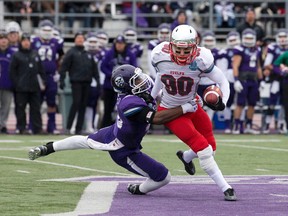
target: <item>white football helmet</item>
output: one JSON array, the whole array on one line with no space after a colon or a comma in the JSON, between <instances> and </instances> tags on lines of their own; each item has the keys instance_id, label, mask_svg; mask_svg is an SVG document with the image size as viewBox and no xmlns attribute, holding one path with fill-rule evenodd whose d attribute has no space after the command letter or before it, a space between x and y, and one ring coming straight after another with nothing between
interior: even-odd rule
<instances>
[{"instance_id":1,"label":"white football helmet","mask_svg":"<svg viewBox=\"0 0 288 216\"><path fill-rule=\"evenodd\" d=\"M107 47L107 46L109 42L109 38L107 33L103 31L98 31L100 32L96 32L96 36L99 48L103 48Z\"/></svg>"},{"instance_id":2,"label":"white football helmet","mask_svg":"<svg viewBox=\"0 0 288 216\"><path fill-rule=\"evenodd\" d=\"M137 33L135 29L130 27L131 28L126 28L123 32L123 34L125 38L127 43L132 44L136 43L137 41Z\"/></svg>"},{"instance_id":3,"label":"white football helmet","mask_svg":"<svg viewBox=\"0 0 288 216\"><path fill-rule=\"evenodd\" d=\"M252 28L249 28L245 29L242 33L242 45L248 47L252 47L256 46L256 34L255 30L251 29Z\"/></svg>"},{"instance_id":4,"label":"white football helmet","mask_svg":"<svg viewBox=\"0 0 288 216\"><path fill-rule=\"evenodd\" d=\"M232 48L236 46L241 44L240 34L238 32L234 31L230 31L227 36L226 41L227 44L229 48Z\"/></svg>"},{"instance_id":5,"label":"white football helmet","mask_svg":"<svg viewBox=\"0 0 288 216\"><path fill-rule=\"evenodd\" d=\"M277 45L281 46L285 46L288 45L288 31L285 29L282 29L278 30L278 31L276 35L276 41Z\"/></svg>"},{"instance_id":6,"label":"white football helmet","mask_svg":"<svg viewBox=\"0 0 288 216\"><path fill-rule=\"evenodd\" d=\"M10 22L6 24L8 25L5 26L5 30L7 33L8 34L12 32L15 32L20 33L21 29L19 24L17 22L13 21Z\"/></svg>"},{"instance_id":7,"label":"white football helmet","mask_svg":"<svg viewBox=\"0 0 288 216\"><path fill-rule=\"evenodd\" d=\"M202 44L205 48L210 49L211 49L215 48L216 44L216 37L214 32L209 30L205 31L202 35Z\"/></svg>"},{"instance_id":8,"label":"white football helmet","mask_svg":"<svg viewBox=\"0 0 288 216\"><path fill-rule=\"evenodd\" d=\"M52 22L53 21L51 21L47 19L44 20L39 23L39 29L40 29L39 33L41 38L45 40L50 40L53 36L53 32L54 26Z\"/></svg>"},{"instance_id":9,"label":"white football helmet","mask_svg":"<svg viewBox=\"0 0 288 216\"><path fill-rule=\"evenodd\" d=\"M95 51L99 50L99 45L100 45L98 41L97 36L95 32L89 32L86 37L86 39L84 45L86 49L86 50L91 51Z\"/></svg>"},{"instance_id":10,"label":"white football helmet","mask_svg":"<svg viewBox=\"0 0 288 216\"><path fill-rule=\"evenodd\" d=\"M163 41L169 41L171 32L170 25L166 23L163 23L159 25L157 33L158 40L162 42Z\"/></svg>"},{"instance_id":11,"label":"white football helmet","mask_svg":"<svg viewBox=\"0 0 288 216\"><path fill-rule=\"evenodd\" d=\"M196 58L198 54L198 50L197 46L198 44L198 34L194 28L188 25L178 25L172 32L169 46L171 59L173 61L179 65L185 65L189 64Z\"/></svg>"}]
</instances>

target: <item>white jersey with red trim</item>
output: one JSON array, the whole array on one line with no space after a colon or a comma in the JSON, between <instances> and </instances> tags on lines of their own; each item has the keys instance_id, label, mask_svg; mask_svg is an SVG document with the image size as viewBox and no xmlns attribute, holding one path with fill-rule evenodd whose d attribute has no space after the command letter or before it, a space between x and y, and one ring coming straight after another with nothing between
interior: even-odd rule
<instances>
[{"instance_id":1,"label":"white jersey with red trim","mask_svg":"<svg viewBox=\"0 0 288 216\"><path fill-rule=\"evenodd\" d=\"M201 77L207 77L213 81L218 84L223 94L222 100L225 105L229 97L230 92L229 85L228 81L220 69L214 65L214 58L210 50L203 47L198 47L199 51L199 54L191 64L183 66L177 64L171 61L169 50L169 42L163 42L154 48L151 54L151 58L152 64L155 68L157 73L154 86L151 93L152 97L156 98L158 94L162 89L161 101L160 105L166 108L172 108L177 106L182 105L194 99L196 95L198 85L200 81Z\"/></svg>"}]
</instances>

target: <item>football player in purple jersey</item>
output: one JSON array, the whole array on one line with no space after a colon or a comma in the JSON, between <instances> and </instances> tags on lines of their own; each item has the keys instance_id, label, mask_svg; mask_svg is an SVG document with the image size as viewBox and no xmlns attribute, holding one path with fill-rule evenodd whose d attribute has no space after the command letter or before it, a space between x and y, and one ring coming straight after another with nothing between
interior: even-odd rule
<instances>
[{"instance_id":1,"label":"football player in purple jersey","mask_svg":"<svg viewBox=\"0 0 288 216\"><path fill-rule=\"evenodd\" d=\"M99 72L100 79L99 83L93 78L91 84L90 90L90 94L88 102L85 113L86 131L86 133L91 133L97 129L98 127L99 114L97 110L98 102L101 92L101 87L99 84L101 84L101 75L104 76L104 74L100 72L100 68L101 62L105 54L108 43L108 34L107 36L107 40L104 40L104 32L90 32L86 35L86 39L84 43L85 48L88 52L92 54L94 61L97 63Z\"/></svg>"},{"instance_id":2,"label":"football player in purple jersey","mask_svg":"<svg viewBox=\"0 0 288 216\"><path fill-rule=\"evenodd\" d=\"M201 35L201 42L202 46L210 50L212 54L214 57L214 63L216 66L216 63L219 58L219 50L220 49L216 48L216 37L214 32L209 30L205 30ZM201 79L198 86L197 94L202 98L203 98L203 93L204 91L208 86L215 85L215 82L206 77L201 77ZM212 121L215 111L206 106L204 106L204 108L208 115Z\"/></svg>"},{"instance_id":3,"label":"football player in purple jersey","mask_svg":"<svg viewBox=\"0 0 288 216\"><path fill-rule=\"evenodd\" d=\"M234 78L232 64L232 60L234 53L233 51L235 46L239 46L241 44L241 40L240 35L238 32L234 31L230 31L227 36L226 39L227 48L225 48L219 51L219 54L220 58L217 62L217 65L225 75L228 81L229 81L230 89L230 95L228 100L224 111L222 112L224 113L225 127L224 133L230 133L232 132L231 127L232 113L231 108L232 104L233 106L235 93L234 86Z\"/></svg>"},{"instance_id":4,"label":"football player in purple jersey","mask_svg":"<svg viewBox=\"0 0 288 216\"><path fill-rule=\"evenodd\" d=\"M148 42L148 48L147 53L148 65L150 77L154 80L155 80L156 74L155 68L153 66L151 62L151 53L154 48L159 44L164 41L169 41L170 39L171 30L170 28L170 24L166 23L163 23L159 25L157 32L157 39L153 39Z\"/></svg>"},{"instance_id":5,"label":"football player in purple jersey","mask_svg":"<svg viewBox=\"0 0 288 216\"><path fill-rule=\"evenodd\" d=\"M234 113L234 127L232 133L235 134L240 134L240 130L241 126L240 119L241 114L247 102L248 108L246 116L246 123L244 133L255 134L259 134L259 131L252 129L252 122L254 114L254 108L256 103L259 99L258 81L262 79L262 72L260 64L260 59L261 55L260 48L256 44L256 32L252 29L248 28L243 31L242 36L242 41L241 45L234 48L233 63L233 73L235 81L234 86L237 95L236 106Z\"/></svg>"},{"instance_id":6,"label":"football player in purple jersey","mask_svg":"<svg viewBox=\"0 0 288 216\"><path fill-rule=\"evenodd\" d=\"M266 80L267 80L271 83L270 92L270 96L268 101L265 101L268 106L268 110L266 111L265 126L263 133L268 135L270 132L270 124L275 110L275 106L279 104L280 94L281 90L280 85L280 80L282 79L281 74L279 67L273 67L273 62L283 53L288 50L288 29L279 29L275 36L276 43L272 43L268 45L267 54L264 63L264 69L263 74ZM279 132L284 134L288 131L285 126L285 122L284 117L278 116ZM279 114L283 113L282 107Z\"/></svg>"},{"instance_id":7,"label":"football player in purple jersey","mask_svg":"<svg viewBox=\"0 0 288 216\"><path fill-rule=\"evenodd\" d=\"M148 130L150 123L161 124L172 120L188 112L194 112L198 107L196 103L189 103L162 111L156 112L156 101L151 97L150 92L152 85L151 80L148 75L144 74L141 69L130 65L127 64L119 66L113 70L111 81L114 90L118 93L117 108L117 121L113 125L103 128L96 132L87 136L73 136L54 142L50 142L45 145L30 149L28 156L31 160L56 152L65 150L84 149L95 149L108 151L113 161L120 166L133 173L148 178L142 184L128 184L128 191L132 194L139 195L143 195L159 188L169 183L171 176L169 171L165 166L141 151L142 148L141 143Z\"/></svg>"},{"instance_id":8,"label":"football player in purple jersey","mask_svg":"<svg viewBox=\"0 0 288 216\"><path fill-rule=\"evenodd\" d=\"M17 22L13 21L12 21L8 23L7 23L5 27L5 31L6 31L9 42L9 47L13 52L17 52L19 50L20 38L21 30L20 26Z\"/></svg>"},{"instance_id":9,"label":"football player in purple jersey","mask_svg":"<svg viewBox=\"0 0 288 216\"><path fill-rule=\"evenodd\" d=\"M47 20L42 20L39 24L39 37L37 36L32 38L32 46L34 50L37 50L42 62L46 75L46 84L45 89L42 89L42 93L43 101L45 100L48 106L47 111L48 118L47 127L47 132L53 134L57 134L60 132L56 128L56 98L58 87L59 76L57 71L58 69L60 58L64 55L63 46L63 38L55 38L53 35L54 25L50 20L46 19Z\"/></svg>"},{"instance_id":10,"label":"football player in purple jersey","mask_svg":"<svg viewBox=\"0 0 288 216\"><path fill-rule=\"evenodd\" d=\"M137 61L137 65L140 66L140 60L143 54L143 45L137 41L138 39L137 31L133 28L131 27L127 27L123 32L123 34L125 38L127 43L127 47L136 57Z\"/></svg>"},{"instance_id":11,"label":"football player in purple jersey","mask_svg":"<svg viewBox=\"0 0 288 216\"><path fill-rule=\"evenodd\" d=\"M0 30L0 134L2 133L6 134L8 133L7 126L7 122L10 110L10 106L12 102L13 96L13 89L12 82L9 76L9 68L13 52L9 47L9 42L7 34L4 30Z\"/></svg>"}]
</instances>

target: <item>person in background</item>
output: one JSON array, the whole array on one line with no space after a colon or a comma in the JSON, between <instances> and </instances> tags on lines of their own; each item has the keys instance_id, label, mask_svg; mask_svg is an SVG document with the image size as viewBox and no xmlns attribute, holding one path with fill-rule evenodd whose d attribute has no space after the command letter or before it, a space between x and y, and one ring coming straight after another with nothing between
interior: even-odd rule
<instances>
[{"instance_id":1,"label":"person in background","mask_svg":"<svg viewBox=\"0 0 288 216\"><path fill-rule=\"evenodd\" d=\"M57 109L56 98L58 90L58 83L59 79L58 68L60 64L60 61L64 54L63 47L64 43L62 38L57 39L53 37L53 31L54 27L53 23L49 20L45 19L39 23L39 36L33 37L31 38L32 42L32 48L37 51L41 59L46 75L46 82L45 80L46 85L45 89L42 89L42 101L46 101L47 105L47 114L48 118L47 127L47 133L52 134L60 134L56 127L56 113Z\"/></svg>"},{"instance_id":2,"label":"person in background","mask_svg":"<svg viewBox=\"0 0 288 216\"><path fill-rule=\"evenodd\" d=\"M220 2L215 4L214 8L216 13L216 17L217 27L221 28L222 27L227 27L231 28L235 27L235 18L234 7L234 3L232 3L226 0L221 0Z\"/></svg>"},{"instance_id":3,"label":"person in background","mask_svg":"<svg viewBox=\"0 0 288 216\"><path fill-rule=\"evenodd\" d=\"M170 28L172 32L175 28L176 27L179 25L186 24L188 23L188 18L186 14L186 11L184 10L179 10L177 14L176 19L171 23L171 27Z\"/></svg>"},{"instance_id":4,"label":"person in background","mask_svg":"<svg viewBox=\"0 0 288 216\"><path fill-rule=\"evenodd\" d=\"M14 52L18 51L19 49L21 29L19 24L17 22L13 21L7 23L5 27L5 31L6 31L9 42L9 48Z\"/></svg>"},{"instance_id":5,"label":"person in background","mask_svg":"<svg viewBox=\"0 0 288 216\"><path fill-rule=\"evenodd\" d=\"M279 99L281 94L280 82L282 79L281 73L279 71L279 67L273 67L273 62L283 53L288 50L288 29L279 29L275 35L276 43L268 44L267 54L264 63L263 68L264 66L263 74L265 78L264 80L271 82L269 102L267 100L268 109L265 114L266 114L265 119L265 127L263 131L264 134L270 134L270 125L272 117L275 113L275 106L280 104L281 108L278 116L278 125L276 123L276 129L278 127L278 132L285 134L287 133L287 129L286 129L284 117L281 118L281 114L283 114L283 109Z\"/></svg>"},{"instance_id":6,"label":"person in background","mask_svg":"<svg viewBox=\"0 0 288 216\"><path fill-rule=\"evenodd\" d=\"M240 33L240 34L242 38L242 33L245 29L249 28L253 29L256 33L256 45L258 46L262 45L262 40L263 40L265 36L265 32L262 26L258 25L256 21L256 16L254 8L251 8L251 7L247 9L245 16L245 21L237 26L236 27L236 31Z\"/></svg>"},{"instance_id":7,"label":"person in background","mask_svg":"<svg viewBox=\"0 0 288 216\"><path fill-rule=\"evenodd\" d=\"M216 37L214 32L209 30L205 30L201 35L201 45L206 48L210 50L214 58L214 63L216 66L216 63L219 57L219 50L220 49L216 48ZM204 76L203 78L202 76L198 85L197 94L201 97L203 98L203 93L208 86L215 85L215 82L210 79L209 78ZM208 106L204 106L204 110L206 111L208 115L212 122L215 112L215 111L211 109Z\"/></svg>"},{"instance_id":8,"label":"person in background","mask_svg":"<svg viewBox=\"0 0 288 216\"><path fill-rule=\"evenodd\" d=\"M102 97L104 104L104 113L102 121L101 128L106 127L114 123L113 114L117 98L117 95L113 89L111 82L112 71L117 67L124 64L130 64L137 67L137 60L135 55L131 51L128 47L124 35L118 35L114 40L113 45L110 50L108 50L102 60L101 66L101 70L105 75L102 91Z\"/></svg>"},{"instance_id":9,"label":"person in background","mask_svg":"<svg viewBox=\"0 0 288 216\"><path fill-rule=\"evenodd\" d=\"M288 124L288 51L286 51L281 55L273 62L273 66L279 68L278 73L279 71L279 74L282 78L281 83L282 81L282 101L285 113L285 121L287 126ZM288 133L287 134L288 136Z\"/></svg>"},{"instance_id":10,"label":"person in background","mask_svg":"<svg viewBox=\"0 0 288 216\"><path fill-rule=\"evenodd\" d=\"M129 50L136 56L137 60L137 65L140 66L141 66L140 62L143 54L143 45L140 43L138 41L137 31L133 28L129 27L130 28L126 28L123 32L123 34L125 38L127 45L127 49L131 49Z\"/></svg>"},{"instance_id":11,"label":"person in background","mask_svg":"<svg viewBox=\"0 0 288 216\"><path fill-rule=\"evenodd\" d=\"M164 41L169 41L170 39L171 30L170 29L170 25L167 23L163 23L158 26L157 35L157 39L153 39L148 42L147 58L148 62L149 74L152 79L155 80L156 76L156 72L151 62L151 53L152 51L156 46Z\"/></svg>"},{"instance_id":12,"label":"person in background","mask_svg":"<svg viewBox=\"0 0 288 216\"><path fill-rule=\"evenodd\" d=\"M183 164L187 173L191 175L195 175L195 167L192 161L198 157L200 166L213 180L224 194L224 199L228 201L235 201L237 198L234 190L225 179L214 158L216 147L216 143L212 128L212 124L207 114L201 107L201 101L197 93L198 84L202 76L206 76L219 85L223 95L216 104L209 104L209 107L214 110L221 111L225 109L225 105L229 97L229 83L220 69L214 65L214 59L211 51L203 47L198 47L198 34L194 28L188 25L178 25L172 32L170 38L170 42L163 42L154 48L151 55L151 61L157 72L154 86L151 92L151 97L156 98L162 89L160 105L158 107L158 111L164 111L184 104L188 102L196 105L194 112L190 112L182 115L175 119L164 124L168 128L183 142L191 149L184 152L179 150L176 154Z\"/></svg>"},{"instance_id":13,"label":"person in background","mask_svg":"<svg viewBox=\"0 0 288 216\"><path fill-rule=\"evenodd\" d=\"M101 93L102 86L101 85L101 75L100 68L101 62L105 54L105 50L108 44L108 39L106 44L102 43L99 39L99 32L90 32L86 35L86 39L84 45L86 50L92 55L95 62L98 66L98 67L100 82L99 81L100 86L96 86L98 84L94 78L92 80L90 88L89 98L85 113L85 118L86 128L85 133L89 134L96 130L98 127L98 122L99 114L97 113L98 101L100 97Z\"/></svg>"},{"instance_id":14,"label":"person in background","mask_svg":"<svg viewBox=\"0 0 288 216\"><path fill-rule=\"evenodd\" d=\"M253 124L254 109L257 101L259 100L259 89L258 81L263 79L260 63L261 54L260 49L256 44L256 32L252 29L248 28L243 31L242 36L242 40L241 45L234 48L233 63L233 73L235 82L234 83L234 88L236 92L236 107L234 111L234 125L232 133L235 134L240 134L240 129L242 126L243 122L240 121L240 117L243 110L245 106L247 100L248 107L246 116L246 123L244 133L253 134L259 134L260 132L252 128Z\"/></svg>"},{"instance_id":15,"label":"person in background","mask_svg":"<svg viewBox=\"0 0 288 216\"><path fill-rule=\"evenodd\" d=\"M9 68L13 52L9 47L9 41L7 35L7 34L4 30L0 30L0 133L7 134L9 133L7 129L7 122L13 97L13 88L12 83L9 76Z\"/></svg>"},{"instance_id":16,"label":"person in background","mask_svg":"<svg viewBox=\"0 0 288 216\"><path fill-rule=\"evenodd\" d=\"M229 81L230 89L230 95L225 108L223 112L224 112L224 116L225 126L224 133L229 134L233 131L231 127L232 123L232 112L231 107L234 103L235 96L234 83L234 78L232 64L233 59L234 51L233 51L235 47L240 45L241 41L240 34L233 30L228 33L228 34L226 38L226 42L227 48L225 48L219 51L219 54L220 58L217 62L217 65L225 75L228 81Z\"/></svg>"},{"instance_id":17,"label":"person in background","mask_svg":"<svg viewBox=\"0 0 288 216\"><path fill-rule=\"evenodd\" d=\"M38 134L42 133L42 120L40 111L41 107L41 96L40 83L45 83L46 79L44 69L42 65L41 59L37 52L31 48L30 34L26 33L22 33L19 51L13 54L10 66L10 78L12 82L13 87L15 91L15 102L16 106L17 128L20 134L24 134L27 133L26 128L26 107L29 103L29 110L32 127L32 134Z\"/></svg>"},{"instance_id":18,"label":"person in background","mask_svg":"<svg viewBox=\"0 0 288 216\"><path fill-rule=\"evenodd\" d=\"M136 195L143 195L160 188L169 183L171 175L168 169L162 164L141 151L142 147L141 143L143 138L147 132L150 123L161 124L176 118L184 113L192 112L194 109L191 103L187 103L177 107L159 112L156 112L156 101L151 97L150 92L152 85L148 76L144 74L140 68L136 68L131 65L125 64L115 68L112 73L111 80L114 90L118 93L117 108L117 122L110 126L103 128L98 131L87 136L73 136L54 142L49 142L45 145L33 148L28 153L29 160L32 160L60 151L80 149L104 150L109 152L111 158L117 164L130 172L147 178L143 183L139 184L135 183L129 184L127 188L130 193Z\"/></svg>"},{"instance_id":19,"label":"person in background","mask_svg":"<svg viewBox=\"0 0 288 216\"><path fill-rule=\"evenodd\" d=\"M59 71L60 77L60 87L63 91L65 84L66 72L68 72L71 85L72 93L72 104L70 108L66 128L66 133L70 135L72 126L76 113L78 113L75 134L81 134L84 121L85 112L89 97L90 87L93 78L95 78L98 86L100 86L99 79L99 74L97 65L94 60L92 54L85 50L84 47L85 36L83 32L79 32L75 34L74 41L74 46L68 50L64 57Z\"/></svg>"}]
</instances>

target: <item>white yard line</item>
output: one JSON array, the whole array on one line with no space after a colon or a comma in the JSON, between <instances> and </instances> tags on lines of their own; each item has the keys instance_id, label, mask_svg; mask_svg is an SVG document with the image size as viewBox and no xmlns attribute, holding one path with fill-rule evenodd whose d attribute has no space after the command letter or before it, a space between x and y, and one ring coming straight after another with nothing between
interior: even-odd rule
<instances>
[{"instance_id":1,"label":"white yard line","mask_svg":"<svg viewBox=\"0 0 288 216\"><path fill-rule=\"evenodd\" d=\"M57 163L45 161L40 161L38 160L32 161L28 159L12 157L2 156L0 156L0 158L15 160L26 161L28 162L39 163L51 165L65 167L76 169L88 171L98 172L101 173L112 174L126 176L132 176L129 174L117 172L114 172L102 170L94 169L83 167L72 165Z\"/></svg>"}]
</instances>

